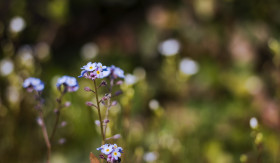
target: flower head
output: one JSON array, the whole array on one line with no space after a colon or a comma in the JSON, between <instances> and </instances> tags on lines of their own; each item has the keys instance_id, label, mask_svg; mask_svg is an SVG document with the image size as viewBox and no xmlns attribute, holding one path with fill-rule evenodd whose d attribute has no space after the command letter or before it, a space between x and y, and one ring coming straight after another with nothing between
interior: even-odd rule
<instances>
[{"instance_id":1,"label":"flower head","mask_svg":"<svg viewBox=\"0 0 280 163\"><path fill-rule=\"evenodd\" d=\"M38 92L43 90L44 88L44 84L40 79L32 77L25 79L25 81L23 83L23 87L27 89L27 91L31 92L33 90L38 91Z\"/></svg>"},{"instance_id":2,"label":"flower head","mask_svg":"<svg viewBox=\"0 0 280 163\"><path fill-rule=\"evenodd\" d=\"M59 90L62 84L63 85L64 85L67 91L70 92L77 91L79 87L78 84L78 83L75 77L68 76L64 76L60 78L59 78L56 85L58 88Z\"/></svg>"},{"instance_id":3,"label":"flower head","mask_svg":"<svg viewBox=\"0 0 280 163\"><path fill-rule=\"evenodd\" d=\"M107 67L102 65L100 62L96 63L89 62L89 63L81 68L84 71L82 71L80 76L78 76L79 78L83 77L88 78L92 80L95 80L97 78L103 78L105 77L103 73L103 72L107 71Z\"/></svg>"},{"instance_id":4,"label":"flower head","mask_svg":"<svg viewBox=\"0 0 280 163\"><path fill-rule=\"evenodd\" d=\"M97 150L101 150L102 153L108 156L109 162L112 161L117 160L119 160L117 159L121 157L121 153L123 153L123 151L122 147L118 147L117 144L107 144L103 145L101 147L97 148Z\"/></svg>"}]
</instances>

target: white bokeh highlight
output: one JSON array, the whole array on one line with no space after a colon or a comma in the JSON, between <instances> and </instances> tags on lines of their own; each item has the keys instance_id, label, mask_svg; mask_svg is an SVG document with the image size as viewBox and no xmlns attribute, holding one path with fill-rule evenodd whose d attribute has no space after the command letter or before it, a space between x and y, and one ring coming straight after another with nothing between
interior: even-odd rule
<instances>
[{"instance_id":1,"label":"white bokeh highlight","mask_svg":"<svg viewBox=\"0 0 280 163\"><path fill-rule=\"evenodd\" d=\"M179 52L180 48L180 44L178 40L174 39L170 39L166 40L160 43L158 47L159 52L163 55L166 56L171 56L175 55Z\"/></svg>"},{"instance_id":2,"label":"white bokeh highlight","mask_svg":"<svg viewBox=\"0 0 280 163\"><path fill-rule=\"evenodd\" d=\"M0 64L0 73L2 76L6 76L12 73L14 69L14 65L12 61L8 59L5 59L1 61Z\"/></svg>"},{"instance_id":3,"label":"white bokeh highlight","mask_svg":"<svg viewBox=\"0 0 280 163\"><path fill-rule=\"evenodd\" d=\"M187 75L191 75L196 74L199 70L199 65L193 60L189 58L183 58L180 62L179 68L181 72Z\"/></svg>"},{"instance_id":4,"label":"white bokeh highlight","mask_svg":"<svg viewBox=\"0 0 280 163\"><path fill-rule=\"evenodd\" d=\"M253 116L250 120L250 126L252 129L256 129L258 126L258 120L254 117Z\"/></svg>"},{"instance_id":5,"label":"white bokeh highlight","mask_svg":"<svg viewBox=\"0 0 280 163\"><path fill-rule=\"evenodd\" d=\"M151 110L157 110L159 107L159 103L156 99L152 99L151 101L150 99L149 106Z\"/></svg>"},{"instance_id":6,"label":"white bokeh highlight","mask_svg":"<svg viewBox=\"0 0 280 163\"><path fill-rule=\"evenodd\" d=\"M87 43L84 45L83 46L81 50L81 56L84 60L88 60L92 59L96 57L99 51L99 50L98 46L94 43Z\"/></svg>"},{"instance_id":7,"label":"white bokeh highlight","mask_svg":"<svg viewBox=\"0 0 280 163\"><path fill-rule=\"evenodd\" d=\"M158 157L157 153L153 152L147 152L149 153L145 153L143 157L143 159L147 162L152 162L156 161Z\"/></svg>"},{"instance_id":8,"label":"white bokeh highlight","mask_svg":"<svg viewBox=\"0 0 280 163\"><path fill-rule=\"evenodd\" d=\"M13 18L12 18L10 22L10 26L9 27L12 32L17 33L21 31L25 28L25 22L23 18L18 16Z\"/></svg>"}]
</instances>

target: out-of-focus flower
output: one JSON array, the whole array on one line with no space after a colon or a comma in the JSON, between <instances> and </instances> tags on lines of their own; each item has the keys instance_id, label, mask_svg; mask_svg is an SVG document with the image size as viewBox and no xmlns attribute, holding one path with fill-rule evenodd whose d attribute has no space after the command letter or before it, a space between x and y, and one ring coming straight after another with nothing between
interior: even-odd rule
<instances>
[{"instance_id":1,"label":"out-of-focus flower","mask_svg":"<svg viewBox=\"0 0 280 163\"><path fill-rule=\"evenodd\" d=\"M103 76L106 77L110 75L111 75L111 77L115 79L119 77L119 78L123 78L125 77L124 72L123 70L118 67L116 67L113 65L109 67L108 66L107 71L104 71Z\"/></svg>"},{"instance_id":2,"label":"out-of-focus flower","mask_svg":"<svg viewBox=\"0 0 280 163\"><path fill-rule=\"evenodd\" d=\"M258 126L258 122L256 118L254 117L253 116L250 120L250 126L252 129L256 129Z\"/></svg>"},{"instance_id":3,"label":"out-of-focus flower","mask_svg":"<svg viewBox=\"0 0 280 163\"><path fill-rule=\"evenodd\" d=\"M5 59L1 61L0 64L0 72L2 76L4 76L8 75L13 72L14 68L14 65L12 61L7 59Z\"/></svg>"},{"instance_id":4,"label":"out-of-focus flower","mask_svg":"<svg viewBox=\"0 0 280 163\"><path fill-rule=\"evenodd\" d=\"M10 30L15 33L17 33L21 31L25 28L25 22L23 18L18 16L13 18L12 19L10 22Z\"/></svg>"},{"instance_id":5,"label":"out-of-focus flower","mask_svg":"<svg viewBox=\"0 0 280 163\"><path fill-rule=\"evenodd\" d=\"M103 78L105 77L103 73L107 74L108 73L104 71L108 71L106 66L103 66L100 62L98 63L94 63L90 62L88 63L80 69L84 70L82 71L80 76L78 76L79 78L84 77L89 79L94 80L97 78Z\"/></svg>"},{"instance_id":6,"label":"out-of-focus flower","mask_svg":"<svg viewBox=\"0 0 280 163\"><path fill-rule=\"evenodd\" d=\"M180 71L187 75L192 75L197 73L199 69L199 67L197 63L193 60L189 58L185 58L181 60L180 63Z\"/></svg>"},{"instance_id":7,"label":"out-of-focus flower","mask_svg":"<svg viewBox=\"0 0 280 163\"><path fill-rule=\"evenodd\" d=\"M157 155L155 152L149 152L145 154L144 153L143 159L147 162L152 162L156 160L158 156Z\"/></svg>"},{"instance_id":8,"label":"out-of-focus flower","mask_svg":"<svg viewBox=\"0 0 280 163\"><path fill-rule=\"evenodd\" d=\"M69 92L73 92L78 90L79 86L77 81L75 77L68 76L64 76L60 78L59 78L56 85L59 90L61 89L61 85L64 85L65 86L67 91Z\"/></svg>"},{"instance_id":9,"label":"out-of-focus flower","mask_svg":"<svg viewBox=\"0 0 280 163\"><path fill-rule=\"evenodd\" d=\"M133 75L131 74L127 74L125 77L125 83L128 85L132 85L136 83L137 82L137 78Z\"/></svg>"},{"instance_id":10,"label":"out-of-focus flower","mask_svg":"<svg viewBox=\"0 0 280 163\"><path fill-rule=\"evenodd\" d=\"M38 92L43 90L44 88L44 84L40 79L31 77L29 78L27 78L23 83L23 87L27 89L27 91L31 92L34 88L35 91L39 91Z\"/></svg>"},{"instance_id":11,"label":"out-of-focus flower","mask_svg":"<svg viewBox=\"0 0 280 163\"><path fill-rule=\"evenodd\" d=\"M166 40L160 43L158 47L159 52L163 55L166 56L171 56L175 55L179 52L180 48L180 44L178 40L174 39L170 39Z\"/></svg>"}]
</instances>

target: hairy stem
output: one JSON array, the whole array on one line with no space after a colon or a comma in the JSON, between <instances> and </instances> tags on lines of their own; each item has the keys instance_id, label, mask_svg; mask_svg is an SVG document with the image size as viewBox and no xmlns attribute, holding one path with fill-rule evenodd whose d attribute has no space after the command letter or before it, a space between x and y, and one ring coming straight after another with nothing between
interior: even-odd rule
<instances>
[{"instance_id":1,"label":"hairy stem","mask_svg":"<svg viewBox=\"0 0 280 163\"><path fill-rule=\"evenodd\" d=\"M98 92L96 82L94 79L95 92L96 94L96 101L97 105L98 113L100 124L101 133L102 137L102 145L104 145L105 141L105 137L103 127L103 123L101 115L100 106L98 96Z\"/></svg>"}]
</instances>

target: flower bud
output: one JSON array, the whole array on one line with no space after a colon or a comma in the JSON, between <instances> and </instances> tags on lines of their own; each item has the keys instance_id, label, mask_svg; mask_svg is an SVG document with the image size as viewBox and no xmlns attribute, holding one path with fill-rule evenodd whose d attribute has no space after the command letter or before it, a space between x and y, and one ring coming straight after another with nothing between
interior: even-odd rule
<instances>
[{"instance_id":1,"label":"flower bud","mask_svg":"<svg viewBox=\"0 0 280 163\"><path fill-rule=\"evenodd\" d=\"M62 121L60 125L60 127L64 127L68 124L67 123L66 121Z\"/></svg>"},{"instance_id":2,"label":"flower bud","mask_svg":"<svg viewBox=\"0 0 280 163\"><path fill-rule=\"evenodd\" d=\"M122 82L124 81L120 80L116 82L116 85L122 85L124 83Z\"/></svg>"},{"instance_id":3,"label":"flower bud","mask_svg":"<svg viewBox=\"0 0 280 163\"><path fill-rule=\"evenodd\" d=\"M99 120L95 120L95 124L98 126L100 126L100 121Z\"/></svg>"},{"instance_id":4,"label":"flower bud","mask_svg":"<svg viewBox=\"0 0 280 163\"><path fill-rule=\"evenodd\" d=\"M123 93L120 89L119 91L117 91L115 92L115 96L117 96Z\"/></svg>"},{"instance_id":5,"label":"flower bud","mask_svg":"<svg viewBox=\"0 0 280 163\"><path fill-rule=\"evenodd\" d=\"M87 103L86 101L86 105L89 106L95 106L93 103L88 101Z\"/></svg>"},{"instance_id":6,"label":"flower bud","mask_svg":"<svg viewBox=\"0 0 280 163\"><path fill-rule=\"evenodd\" d=\"M121 138L121 135L119 134L117 134L113 136L113 139L117 139Z\"/></svg>"},{"instance_id":7,"label":"flower bud","mask_svg":"<svg viewBox=\"0 0 280 163\"><path fill-rule=\"evenodd\" d=\"M85 87L84 90L87 91L91 91L91 89L89 87Z\"/></svg>"},{"instance_id":8,"label":"flower bud","mask_svg":"<svg viewBox=\"0 0 280 163\"><path fill-rule=\"evenodd\" d=\"M109 123L111 121L109 119L105 119L104 122L105 123Z\"/></svg>"},{"instance_id":9,"label":"flower bud","mask_svg":"<svg viewBox=\"0 0 280 163\"><path fill-rule=\"evenodd\" d=\"M62 145L63 144L67 141L66 140L65 138L60 138L62 139L59 139L58 143Z\"/></svg>"},{"instance_id":10,"label":"flower bud","mask_svg":"<svg viewBox=\"0 0 280 163\"><path fill-rule=\"evenodd\" d=\"M99 157L101 159L105 159L104 155L100 154Z\"/></svg>"},{"instance_id":11,"label":"flower bud","mask_svg":"<svg viewBox=\"0 0 280 163\"><path fill-rule=\"evenodd\" d=\"M117 101L113 101L111 105L112 106L113 106L117 105Z\"/></svg>"},{"instance_id":12,"label":"flower bud","mask_svg":"<svg viewBox=\"0 0 280 163\"><path fill-rule=\"evenodd\" d=\"M104 80L100 83L99 87L104 86L108 85L106 84L108 83Z\"/></svg>"},{"instance_id":13,"label":"flower bud","mask_svg":"<svg viewBox=\"0 0 280 163\"><path fill-rule=\"evenodd\" d=\"M67 107L69 107L71 104L72 103L68 101L66 102L65 102L64 106Z\"/></svg>"},{"instance_id":14,"label":"flower bud","mask_svg":"<svg viewBox=\"0 0 280 163\"><path fill-rule=\"evenodd\" d=\"M41 126L43 125L43 122L41 118L39 117L38 116L37 121L38 125Z\"/></svg>"}]
</instances>

